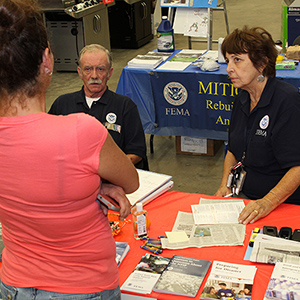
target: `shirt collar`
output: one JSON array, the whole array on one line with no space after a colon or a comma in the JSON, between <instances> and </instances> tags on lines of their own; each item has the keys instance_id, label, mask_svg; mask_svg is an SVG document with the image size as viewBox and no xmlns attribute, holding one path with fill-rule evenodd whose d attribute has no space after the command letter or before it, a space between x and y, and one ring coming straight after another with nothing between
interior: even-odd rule
<instances>
[{"instance_id":1,"label":"shirt collar","mask_svg":"<svg viewBox=\"0 0 300 300\"><path fill-rule=\"evenodd\" d=\"M267 106L270 104L272 98L275 91L275 88L276 82L275 78L269 77L265 87L263 91L259 101L256 107L255 107L253 111L257 110L259 108ZM244 113L245 111L248 115L249 114L250 106L250 96L248 92L246 92L247 96L248 97L242 97L241 99L241 103Z\"/></svg>"},{"instance_id":2,"label":"shirt collar","mask_svg":"<svg viewBox=\"0 0 300 300\"><path fill-rule=\"evenodd\" d=\"M80 97L77 98L77 103L86 103L85 97L84 86L82 86L82 89L80 91ZM101 97L98 102L102 104L108 104L109 100L107 96L106 98L105 96L108 92L108 86L105 91ZM94 99L99 99L97 98L96 98Z\"/></svg>"}]
</instances>

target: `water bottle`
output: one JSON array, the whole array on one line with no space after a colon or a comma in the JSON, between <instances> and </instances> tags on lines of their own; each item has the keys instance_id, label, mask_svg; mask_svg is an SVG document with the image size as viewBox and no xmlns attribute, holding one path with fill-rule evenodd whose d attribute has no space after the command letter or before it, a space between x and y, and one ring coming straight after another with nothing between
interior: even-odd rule
<instances>
[{"instance_id":1,"label":"water bottle","mask_svg":"<svg viewBox=\"0 0 300 300\"><path fill-rule=\"evenodd\" d=\"M175 50L174 41L174 31L169 20L168 20L166 16L163 16L160 24L158 28L157 29L157 46L158 44L157 50L160 52L172 52Z\"/></svg>"}]
</instances>

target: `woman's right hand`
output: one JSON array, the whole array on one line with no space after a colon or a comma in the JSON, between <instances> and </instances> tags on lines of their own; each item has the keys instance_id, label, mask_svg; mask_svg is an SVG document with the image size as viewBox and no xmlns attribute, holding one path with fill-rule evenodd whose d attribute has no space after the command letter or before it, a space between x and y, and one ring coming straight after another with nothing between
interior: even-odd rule
<instances>
[{"instance_id":1,"label":"woman's right hand","mask_svg":"<svg viewBox=\"0 0 300 300\"><path fill-rule=\"evenodd\" d=\"M227 187L228 176L230 173L232 168L237 162L237 161L234 155L228 150L224 161L223 171L221 183L219 188L215 194L215 196L222 197L226 196L232 193L231 189Z\"/></svg>"},{"instance_id":2,"label":"woman's right hand","mask_svg":"<svg viewBox=\"0 0 300 300\"><path fill-rule=\"evenodd\" d=\"M228 195L232 193L230 188L229 188L226 186L220 186L218 190L217 191L214 196L223 197Z\"/></svg>"},{"instance_id":3,"label":"woman's right hand","mask_svg":"<svg viewBox=\"0 0 300 300\"><path fill-rule=\"evenodd\" d=\"M109 196L118 202L120 206L120 213L119 218L122 222L131 212L131 205L124 191L121 187L112 184L106 183L102 183L100 191L101 194L107 195Z\"/></svg>"}]
</instances>

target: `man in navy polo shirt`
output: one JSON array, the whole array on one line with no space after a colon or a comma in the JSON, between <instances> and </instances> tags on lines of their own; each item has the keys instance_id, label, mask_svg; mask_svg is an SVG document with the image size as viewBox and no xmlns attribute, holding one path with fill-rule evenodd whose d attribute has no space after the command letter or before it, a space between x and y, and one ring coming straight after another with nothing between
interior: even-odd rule
<instances>
[{"instance_id":1,"label":"man in navy polo shirt","mask_svg":"<svg viewBox=\"0 0 300 300\"><path fill-rule=\"evenodd\" d=\"M114 93L108 89L107 83L113 72L111 55L108 50L97 44L92 44L83 48L80 53L78 61L79 65L77 71L84 85L80 91L63 95L57 98L52 105L49 111L50 114L60 115L64 115L81 112L86 113L95 117L106 127L116 143L131 160L134 165L139 168L148 170L148 164L146 154L146 149L145 136L137 107L131 99L125 96Z\"/></svg>"}]
</instances>

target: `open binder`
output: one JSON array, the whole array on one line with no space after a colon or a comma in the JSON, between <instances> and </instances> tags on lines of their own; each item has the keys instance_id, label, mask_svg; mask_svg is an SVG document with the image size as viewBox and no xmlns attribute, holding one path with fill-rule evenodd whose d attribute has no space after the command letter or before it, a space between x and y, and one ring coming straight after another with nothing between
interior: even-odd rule
<instances>
[{"instance_id":1,"label":"open binder","mask_svg":"<svg viewBox=\"0 0 300 300\"><path fill-rule=\"evenodd\" d=\"M139 176L140 186L138 190L133 193L126 195L130 202L133 207L136 203L140 202L144 205L148 203L174 186L174 182L170 180L172 179L172 176L148 171L137 169Z\"/></svg>"}]
</instances>

